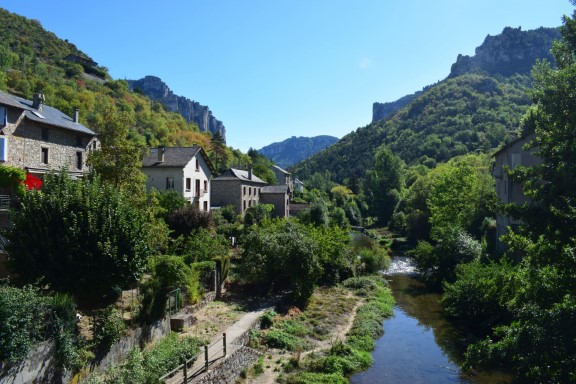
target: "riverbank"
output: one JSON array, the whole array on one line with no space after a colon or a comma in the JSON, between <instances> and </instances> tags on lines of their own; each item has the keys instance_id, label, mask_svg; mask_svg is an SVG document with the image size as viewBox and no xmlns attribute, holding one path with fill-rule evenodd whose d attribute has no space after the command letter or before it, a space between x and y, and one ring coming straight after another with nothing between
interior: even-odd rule
<instances>
[{"instance_id":1,"label":"riverbank","mask_svg":"<svg viewBox=\"0 0 576 384\"><path fill-rule=\"evenodd\" d=\"M328 383L348 383L347 377L354 373L367 368L372 364L371 352L374 347L375 340L382 335L382 320L392 315L393 301L392 296L383 279L377 276L349 279L338 287L317 288L303 312L293 307L270 311L264 315L263 324L266 328L251 335L250 346L257 349L263 353L263 357L243 373L239 382L247 384L265 384L279 382L295 384Z\"/></svg>"}]
</instances>

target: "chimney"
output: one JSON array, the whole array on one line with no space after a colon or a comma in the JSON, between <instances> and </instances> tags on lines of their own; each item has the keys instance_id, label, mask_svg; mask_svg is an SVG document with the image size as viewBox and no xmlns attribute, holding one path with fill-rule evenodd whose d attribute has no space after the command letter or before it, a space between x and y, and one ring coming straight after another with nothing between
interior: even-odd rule
<instances>
[{"instance_id":1,"label":"chimney","mask_svg":"<svg viewBox=\"0 0 576 384\"><path fill-rule=\"evenodd\" d=\"M74 107L76 108L74 108L73 121L74 123L78 123L79 121L79 108Z\"/></svg>"},{"instance_id":2,"label":"chimney","mask_svg":"<svg viewBox=\"0 0 576 384\"><path fill-rule=\"evenodd\" d=\"M43 94L39 92L37 93L35 93L33 97L33 102L32 107L40 111L42 110L42 106L45 100L45 98Z\"/></svg>"},{"instance_id":3,"label":"chimney","mask_svg":"<svg viewBox=\"0 0 576 384\"><path fill-rule=\"evenodd\" d=\"M252 180L252 178L253 168L251 164L248 168L248 179L251 180Z\"/></svg>"},{"instance_id":4,"label":"chimney","mask_svg":"<svg viewBox=\"0 0 576 384\"><path fill-rule=\"evenodd\" d=\"M164 162L165 148L166 147L158 147L158 162Z\"/></svg>"}]
</instances>

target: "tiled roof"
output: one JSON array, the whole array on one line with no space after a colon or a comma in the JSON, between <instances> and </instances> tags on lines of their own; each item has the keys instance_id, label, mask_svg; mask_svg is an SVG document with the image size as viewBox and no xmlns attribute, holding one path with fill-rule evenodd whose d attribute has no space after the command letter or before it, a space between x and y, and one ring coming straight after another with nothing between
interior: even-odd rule
<instances>
[{"instance_id":1,"label":"tiled roof","mask_svg":"<svg viewBox=\"0 0 576 384\"><path fill-rule=\"evenodd\" d=\"M286 185L268 185L270 186L265 186L261 188L260 193L263 194L288 194L288 186Z\"/></svg>"},{"instance_id":2,"label":"tiled roof","mask_svg":"<svg viewBox=\"0 0 576 384\"><path fill-rule=\"evenodd\" d=\"M267 183L253 174L251 180L248 176L248 171L240 170L232 168L226 171L221 175L212 180L234 180L249 181L257 183L266 184Z\"/></svg>"},{"instance_id":3,"label":"tiled roof","mask_svg":"<svg viewBox=\"0 0 576 384\"><path fill-rule=\"evenodd\" d=\"M198 146L194 146L190 147L170 147L162 148L165 150L164 155L164 161L158 161L158 152L159 148L151 148L147 156L143 159L142 164L143 167L183 167L187 165L202 148Z\"/></svg>"},{"instance_id":4,"label":"tiled roof","mask_svg":"<svg viewBox=\"0 0 576 384\"><path fill-rule=\"evenodd\" d=\"M66 129L90 135L96 135L96 133L80 123L75 123L72 118L57 109L44 104L42 106L42 110L38 110L32 107L32 102L23 98L5 93L0 91L0 104L6 105L24 110L26 118L33 121Z\"/></svg>"}]
</instances>

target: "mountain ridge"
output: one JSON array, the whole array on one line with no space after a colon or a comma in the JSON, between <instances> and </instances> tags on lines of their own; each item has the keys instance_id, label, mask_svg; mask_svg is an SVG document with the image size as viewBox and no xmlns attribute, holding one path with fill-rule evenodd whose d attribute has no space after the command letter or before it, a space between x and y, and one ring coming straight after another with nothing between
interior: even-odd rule
<instances>
[{"instance_id":1,"label":"mountain ridge","mask_svg":"<svg viewBox=\"0 0 576 384\"><path fill-rule=\"evenodd\" d=\"M408 164L421 164L432 167L455 156L477 151L486 152L514 139L522 118L531 104L528 92L531 82L529 74L531 66L526 63L535 62L539 54L547 58L554 39L559 33L557 28L541 28L529 31L506 27L503 31L503 36L488 36L476 51L480 57L459 56L451 68L451 75L435 84L424 87L423 90L390 103L375 104L373 108L376 120L364 127L358 128L327 149L295 165L291 169L300 179L305 180L316 172L322 173L328 170L336 182L344 183L346 179L355 179L364 177L366 171L374 166L373 154L380 145L386 145ZM513 62L524 63L515 68ZM502 68L497 68L500 61Z\"/></svg>"},{"instance_id":2,"label":"mountain ridge","mask_svg":"<svg viewBox=\"0 0 576 384\"><path fill-rule=\"evenodd\" d=\"M268 145L258 150L258 152L276 163L279 167L287 168L309 157L333 144L338 141L337 137L326 135L321 135L312 137L299 137L293 136L281 142L276 142Z\"/></svg>"}]
</instances>

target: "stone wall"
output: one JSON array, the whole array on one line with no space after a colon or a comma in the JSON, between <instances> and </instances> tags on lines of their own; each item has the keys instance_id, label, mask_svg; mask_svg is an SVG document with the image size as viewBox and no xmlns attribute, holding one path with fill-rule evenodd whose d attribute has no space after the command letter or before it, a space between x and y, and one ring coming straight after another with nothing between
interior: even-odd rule
<instances>
[{"instance_id":1,"label":"stone wall","mask_svg":"<svg viewBox=\"0 0 576 384\"><path fill-rule=\"evenodd\" d=\"M125 336L112 346L106 356L99 361L94 370L100 373L113 365L117 365L123 362L133 348L138 347L142 348L147 343L153 342L163 338L169 334L170 330L170 324L169 317L166 317L158 321L155 324L134 330L130 335Z\"/></svg>"},{"instance_id":2,"label":"stone wall","mask_svg":"<svg viewBox=\"0 0 576 384\"><path fill-rule=\"evenodd\" d=\"M7 367L3 367L0 361L0 384L21 384L44 383L69 383L71 378L69 374L63 376L58 373L52 358L54 346L52 342L42 342L30 351L26 360L17 366Z\"/></svg>"},{"instance_id":3,"label":"stone wall","mask_svg":"<svg viewBox=\"0 0 576 384\"><path fill-rule=\"evenodd\" d=\"M245 346L244 345L230 355L220 364L213 369L193 380L192 383L203 384L230 384L234 383L242 371L244 369L252 365L262 354L254 349Z\"/></svg>"},{"instance_id":4,"label":"stone wall","mask_svg":"<svg viewBox=\"0 0 576 384\"><path fill-rule=\"evenodd\" d=\"M36 346L28 355L27 359L17 366L11 367L2 367L0 364L0 384L21 384L44 383L69 383L71 379L70 373L64 373L64 375L58 373L53 360L53 343L49 342L43 342ZM94 368L95 371L100 372L123 361L131 350L135 347L141 347L146 343L158 340L166 336L170 331L169 319L166 317L153 325L137 329L130 334L124 337L117 343L113 345L108 353Z\"/></svg>"}]
</instances>

